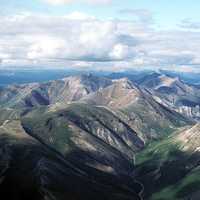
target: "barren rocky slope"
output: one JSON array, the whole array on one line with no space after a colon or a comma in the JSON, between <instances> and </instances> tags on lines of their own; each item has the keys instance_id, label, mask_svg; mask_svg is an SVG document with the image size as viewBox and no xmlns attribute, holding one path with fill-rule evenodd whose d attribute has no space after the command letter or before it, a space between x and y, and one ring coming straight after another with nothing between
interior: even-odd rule
<instances>
[{"instance_id":1,"label":"barren rocky slope","mask_svg":"<svg viewBox=\"0 0 200 200\"><path fill-rule=\"evenodd\" d=\"M155 98L156 100L160 102L164 105L186 116L199 120L200 116L200 90L195 86L189 85L183 82L183 81L176 77L172 77L165 75L157 73L153 73L144 77L140 80L138 82L139 85L149 90Z\"/></svg>"},{"instance_id":2,"label":"barren rocky slope","mask_svg":"<svg viewBox=\"0 0 200 200\"><path fill-rule=\"evenodd\" d=\"M0 107L28 108L36 106L44 105L48 105L57 103L61 103L65 104L71 102L76 101L80 99L84 96L92 92L96 91L109 85L112 83L111 80L105 78L101 78L88 74L89 75L84 75L69 77L59 80L52 81L45 83L35 83L19 85L11 85L7 87L0 90Z\"/></svg>"},{"instance_id":3,"label":"barren rocky slope","mask_svg":"<svg viewBox=\"0 0 200 200\"><path fill-rule=\"evenodd\" d=\"M174 131L177 127L186 125L193 122L178 113L172 110L155 100L149 92L141 89L126 78L123 79L115 80L112 85L86 96L81 100L88 104L92 105L108 107L108 108L117 113L117 115L127 122L131 127L137 131L144 140L149 140L161 137L165 134L167 134Z\"/></svg>"}]
</instances>

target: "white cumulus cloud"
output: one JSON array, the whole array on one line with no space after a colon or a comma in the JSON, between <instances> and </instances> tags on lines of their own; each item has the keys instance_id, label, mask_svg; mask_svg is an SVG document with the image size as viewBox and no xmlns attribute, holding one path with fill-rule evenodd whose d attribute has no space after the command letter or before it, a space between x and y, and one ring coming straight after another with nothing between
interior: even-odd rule
<instances>
[{"instance_id":1,"label":"white cumulus cloud","mask_svg":"<svg viewBox=\"0 0 200 200\"><path fill-rule=\"evenodd\" d=\"M63 16L42 15L27 13L23 13L16 15L0 16L0 27L5 27L0 30L0 67L11 66L50 66L54 67L61 66L76 67L98 69L103 67L107 69L124 69L141 66L152 66L157 67L161 66L184 65L182 66L196 65L200 63L200 48L199 43L200 39L200 35L198 31L170 30L166 31L159 31L145 25L144 22L140 23L132 21L112 20L99 20L92 16L77 11Z\"/></svg>"}]
</instances>

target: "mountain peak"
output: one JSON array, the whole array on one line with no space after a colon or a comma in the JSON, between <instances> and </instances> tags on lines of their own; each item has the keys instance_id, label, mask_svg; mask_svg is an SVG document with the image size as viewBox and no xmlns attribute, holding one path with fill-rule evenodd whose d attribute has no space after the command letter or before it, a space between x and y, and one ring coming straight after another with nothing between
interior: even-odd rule
<instances>
[{"instance_id":1,"label":"mountain peak","mask_svg":"<svg viewBox=\"0 0 200 200\"><path fill-rule=\"evenodd\" d=\"M169 87L173 85L172 84L176 83L174 82L179 82L179 78L177 77L173 77L175 78L166 75L164 74L163 74L158 77L160 81L160 85L158 85L158 87L163 86Z\"/></svg>"},{"instance_id":2,"label":"mountain peak","mask_svg":"<svg viewBox=\"0 0 200 200\"><path fill-rule=\"evenodd\" d=\"M121 85L123 87L121 88L128 89L134 89L135 88L132 82L127 78L120 78L122 79L113 80L113 83L117 83Z\"/></svg>"}]
</instances>

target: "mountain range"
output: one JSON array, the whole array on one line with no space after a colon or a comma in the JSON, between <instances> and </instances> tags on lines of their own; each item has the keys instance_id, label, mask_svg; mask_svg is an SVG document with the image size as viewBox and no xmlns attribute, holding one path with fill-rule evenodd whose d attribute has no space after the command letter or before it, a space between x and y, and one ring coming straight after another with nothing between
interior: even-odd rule
<instances>
[{"instance_id":1,"label":"mountain range","mask_svg":"<svg viewBox=\"0 0 200 200\"><path fill-rule=\"evenodd\" d=\"M171 77L164 74L154 73L153 73L143 77L140 81L139 79L138 84L145 88L148 88L149 91L151 91L152 95L156 97L158 101L160 101L166 106L186 116L199 120L200 114L200 92L199 88L195 85L190 85L185 83L177 77Z\"/></svg>"},{"instance_id":2,"label":"mountain range","mask_svg":"<svg viewBox=\"0 0 200 200\"><path fill-rule=\"evenodd\" d=\"M200 92L198 87L187 83L179 78L160 73L151 72L135 79L128 77L97 76L90 74L71 76L61 79L40 83L30 83L18 85L10 85L0 89L0 141L1 145L0 152L0 194L5 195L6 199L60 200L64 199L77 200L103 199L108 200L163 199L197 199L200 188L199 180L197 176L200 172L198 167L199 159L200 140L198 139L200 132L198 121L200 116Z\"/></svg>"}]
</instances>

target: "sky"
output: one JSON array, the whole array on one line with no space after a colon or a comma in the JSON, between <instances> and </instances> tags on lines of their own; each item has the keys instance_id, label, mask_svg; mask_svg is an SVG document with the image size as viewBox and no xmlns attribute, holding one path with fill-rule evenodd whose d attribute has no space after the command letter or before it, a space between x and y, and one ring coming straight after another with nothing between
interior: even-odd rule
<instances>
[{"instance_id":1,"label":"sky","mask_svg":"<svg viewBox=\"0 0 200 200\"><path fill-rule=\"evenodd\" d=\"M75 69L119 71L134 69L170 69L187 72L200 72L200 66L200 1L198 0L175 0L171 1L163 0L59 0L0 0L1 5L0 14L0 68L4 69L13 68L71 68Z\"/></svg>"}]
</instances>

